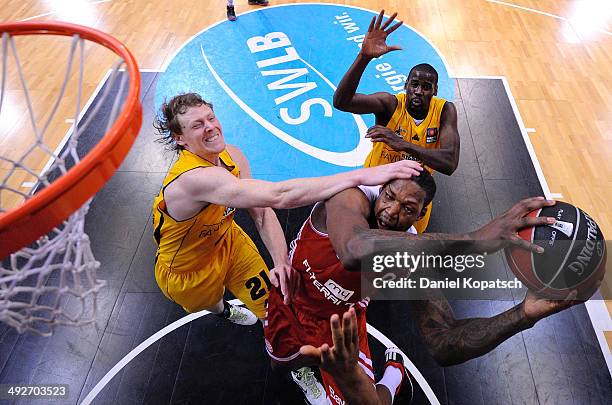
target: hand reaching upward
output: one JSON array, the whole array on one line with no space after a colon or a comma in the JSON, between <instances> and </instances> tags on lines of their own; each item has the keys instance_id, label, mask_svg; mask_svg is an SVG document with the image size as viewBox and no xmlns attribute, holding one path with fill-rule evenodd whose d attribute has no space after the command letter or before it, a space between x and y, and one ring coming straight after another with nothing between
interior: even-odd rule
<instances>
[{"instance_id":1,"label":"hand reaching upward","mask_svg":"<svg viewBox=\"0 0 612 405\"><path fill-rule=\"evenodd\" d=\"M394 13L384 24L381 25L384 14L384 9L380 13L377 17L373 17L369 26L368 31L363 41L360 53L365 57L370 58L377 58L389 52L403 49L399 46L395 45L388 46L386 42L386 37L402 25L402 21L399 21L391 26L390 27L398 13Z\"/></svg>"}]
</instances>

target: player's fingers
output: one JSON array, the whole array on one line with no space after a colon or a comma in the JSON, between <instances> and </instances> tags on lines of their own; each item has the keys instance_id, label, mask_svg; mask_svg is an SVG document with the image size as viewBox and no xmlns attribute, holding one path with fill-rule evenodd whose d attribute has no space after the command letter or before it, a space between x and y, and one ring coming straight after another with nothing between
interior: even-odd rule
<instances>
[{"instance_id":1,"label":"player's fingers","mask_svg":"<svg viewBox=\"0 0 612 405\"><path fill-rule=\"evenodd\" d=\"M375 29L379 29L384 15L384 8L379 14L376 21L375 25Z\"/></svg>"},{"instance_id":2,"label":"player's fingers","mask_svg":"<svg viewBox=\"0 0 612 405\"><path fill-rule=\"evenodd\" d=\"M328 344L324 344L320 347L321 355L321 362L322 366L328 365L334 361L334 357L332 351L330 349Z\"/></svg>"},{"instance_id":3,"label":"player's fingers","mask_svg":"<svg viewBox=\"0 0 612 405\"><path fill-rule=\"evenodd\" d=\"M515 215L523 216L534 210L547 206L551 206L555 204L555 200L548 200L541 196L537 196L539 197L534 197L525 199L516 204L513 208Z\"/></svg>"},{"instance_id":4,"label":"player's fingers","mask_svg":"<svg viewBox=\"0 0 612 405\"><path fill-rule=\"evenodd\" d=\"M332 340L334 347L343 347L344 343L343 334L339 316L337 314L333 314L330 319L331 330L332 334Z\"/></svg>"},{"instance_id":5,"label":"player's fingers","mask_svg":"<svg viewBox=\"0 0 612 405\"><path fill-rule=\"evenodd\" d=\"M371 32L373 30L376 18L377 17L372 17L372 19L369 26L368 31L369 32Z\"/></svg>"},{"instance_id":6,"label":"player's fingers","mask_svg":"<svg viewBox=\"0 0 612 405\"><path fill-rule=\"evenodd\" d=\"M402 50L403 48L401 46L395 45L393 45L388 47L389 52L392 51L398 50Z\"/></svg>"},{"instance_id":7,"label":"player's fingers","mask_svg":"<svg viewBox=\"0 0 612 405\"><path fill-rule=\"evenodd\" d=\"M386 127L379 125L375 125L370 127L369 127L366 132L368 133L375 132L377 130L386 128Z\"/></svg>"},{"instance_id":8,"label":"player's fingers","mask_svg":"<svg viewBox=\"0 0 612 405\"><path fill-rule=\"evenodd\" d=\"M394 20L397 15L397 12L395 12L389 17L381 27L382 30L386 30L386 29Z\"/></svg>"},{"instance_id":9,"label":"player's fingers","mask_svg":"<svg viewBox=\"0 0 612 405\"><path fill-rule=\"evenodd\" d=\"M531 243L517 236L514 236L509 239L509 242L513 245L521 248L527 250L540 254L544 252L544 249L540 246Z\"/></svg>"},{"instance_id":10,"label":"player's fingers","mask_svg":"<svg viewBox=\"0 0 612 405\"><path fill-rule=\"evenodd\" d=\"M316 364L320 364L321 363L322 353L320 348L317 348L311 345L305 345L300 347L299 352L302 356L309 358L316 362Z\"/></svg>"},{"instance_id":11,"label":"player's fingers","mask_svg":"<svg viewBox=\"0 0 612 405\"><path fill-rule=\"evenodd\" d=\"M420 175L420 171L417 170L412 168L404 168L398 172L396 177L399 178L404 178L408 179L413 177L417 177Z\"/></svg>"},{"instance_id":12,"label":"player's fingers","mask_svg":"<svg viewBox=\"0 0 612 405\"><path fill-rule=\"evenodd\" d=\"M354 327L352 321L353 321L351 313L349 308L349 311L345 312L342 319L343 327L343 340L346 347L351 348L352 340L352 331Z\"/></svg>"},{"instance_id":13,"label":"player's fingers","mask_svg":"<svg viewBox=\"0 0 612 405\"><path fill-rule=\"evenodd\" d=\"M398 21L386 31L388 35L389 34L390 34L400 27L403 23L403 21Z\"/></svg>"},{"instance_id":14,"label":"player's fingers","mask_svg":"<svg viewBox=\"0 0 612 405\"><path fill-rule=\"evenodd\" d=\"M358 338L358 325L356 316L356 312L354 308L350 308L352 322L354 326L352 329L351 337L351 341L354 346L355 347L359 347Z\"/></svg>"},{"instance_id":15,"label":"player's fingers","mask_svg":"<svg viewBox=\"0 0 612 405\"><path fill-rule=\"evenodd\" d=\"M519 222L520 229L528 227L532 227L546 225L553 225L557 220L553 217L522 217Z\"/></svg>"},{"instance_id":16,"label":"player's fingers","mask_svg":"<svg viewBox=\"0 0 612 405\"><path fill-rule=\"evenodd\" d=\"M279 275L279 276L280 289L282 294L286 299L288 292L288 282L287 275L285 271L281 271Z\"/></svg>"},{"instance_id":17,"label":"player's fingers","mask_svg":"<svg viewBox=\"0 0 612 405\"><path fill-rule=\"evenodd\" d=\"M273 285L278 288L279 286L279 282L277 274L277 272L275 269L272 269L271 273L270 271L270 280Z\"/></svg>"}]
</instances>

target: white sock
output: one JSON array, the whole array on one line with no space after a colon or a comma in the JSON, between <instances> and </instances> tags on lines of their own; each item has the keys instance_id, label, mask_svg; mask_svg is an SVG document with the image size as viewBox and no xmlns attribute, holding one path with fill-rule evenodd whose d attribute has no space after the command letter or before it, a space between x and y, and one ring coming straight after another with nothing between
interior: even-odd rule
<instances>
[{"instance_id":1,"label":"white sock","mask_svg":"<svg viewBox=\"0 0 612 405\"><path fill-rule=\"evenodd\" d=\"M391 397L391 402L393 404L394 396L398 388L402 381L402 371L398 368L393 366L389 366L385 368L383 376L380 380L376 385L383 385L389 390Z\"/></svg>"},{"instance_id":2,"label":"white sock","mask_svg":"<svg viewBox=\"0 0 612 405\"><path fill-rule=\"evenodd\" d=\"M234 4L234 0L227 0L227 6L231 6L230 7L234 5L233 2Z\"/></svg>"}]
</instances>

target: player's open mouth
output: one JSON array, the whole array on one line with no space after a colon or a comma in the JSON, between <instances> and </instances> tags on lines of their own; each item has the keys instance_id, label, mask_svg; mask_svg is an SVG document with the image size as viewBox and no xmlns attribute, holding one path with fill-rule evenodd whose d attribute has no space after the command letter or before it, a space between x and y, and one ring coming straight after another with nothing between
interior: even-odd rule
<instances>
[{"instance_id":1,"label":"player's open mouth","mask_svg":"<svg viewBox=\"0 0 612 405\"><path fill-rule=\"evenodd\" d=\"M220 135L218 134L215 135L207 139L205 139L205 143L206 142L208 143L213 142L218 139Z\"/></svg>"},{"instance_id":2,"label":"player's open mouth","mask_svg":"<svg viewBox=\"0 0 612 405\"><path fill-rule=\"evenodd\" d=\"M390 227L390 223L384 219L382 218L378 218L378 222L379 228L388 228Z\"/></svg>"}]
</instances>

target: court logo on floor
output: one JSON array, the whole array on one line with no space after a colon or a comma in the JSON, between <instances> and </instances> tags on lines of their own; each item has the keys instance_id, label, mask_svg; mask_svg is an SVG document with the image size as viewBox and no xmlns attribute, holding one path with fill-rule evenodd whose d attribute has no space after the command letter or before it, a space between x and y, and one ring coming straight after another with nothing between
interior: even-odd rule
<instances>
[{"instance_id":1,"label":"court logo on floor","mask_svg":"<svg viewBox=\"0 0 612 405\"><path fill-rule=\"evenodd\" d=\"M249 159L254 177L271 180L331 174L361 166L371 147L370 141L364 138L365 132L374 122L372 115L355 115L334 110L332 102L335 88L355 58L375 11L331 4L292 4L258 9L240 16L236 22L224 21L207 28L188 41L172 59L157 83L155 104L159 108L162 102L181 92L195 91L214 104L216 113L222 124L227 142L238 145ZM402 92L407 73L416 64L425 62L433 65L439 73L439 97L454 99L454 87L442 59L434 47L422 36L404 24L390 36L389 43L402 45L403 50L390 53L369 63L357 90L362 93L384 91L392 93Z\"/></svg>"}]
</instances>

